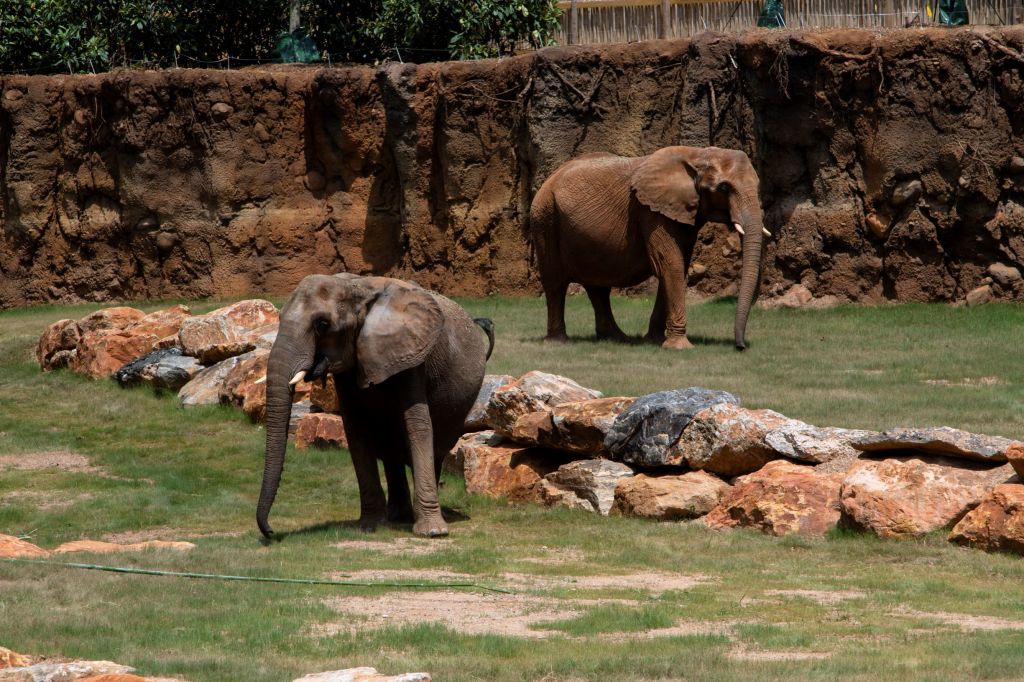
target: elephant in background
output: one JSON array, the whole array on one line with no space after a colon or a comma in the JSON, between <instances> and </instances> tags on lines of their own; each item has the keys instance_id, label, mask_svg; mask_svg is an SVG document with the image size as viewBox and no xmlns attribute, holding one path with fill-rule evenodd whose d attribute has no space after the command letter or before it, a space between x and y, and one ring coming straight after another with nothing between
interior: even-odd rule
<instances>
[{"instance_id":1,"label":"elephant in background","mask_svg":"<svg viewBox=\"0 0 1024 682\"><path fill-rule=\"evenodd\" d=\"M311 381L333 375L361 498L359 526L368 531L383 521L412 522L415 534L432 537L447 535L448 529L439 506L437 488L441 462L462 434L464 420L478 394L494 341L490 320L473 320L459 305L440 295L398 279L341 274L332 276L310 275L302 280L281 311L278 335L268 358L266 446L264 470L256 520L264 537L273 534L267 521L282 475L294 386L303 379ZM388 490L386 501L376 460L383 461ZM405 468L412 465L415 497L410 498ZM488 345L477 324L487 333Z\"/></svg>"},{"instance_id":2,"label":"elephant in background","mask_svg":"<svg viewBox=\"0 0 1024 682\"><path fill-rule=\"evenodd\" d=\"M646 337L668 348L688 348L685 302L687 278L698 231L706 222L720 222L734 227L743 235L742 264L734 332L736 349L746 349L745 331L748 314L758 292L765 230L759 195L759 179L747 155L740 151L709 147L671 146L644 157L632 158L603 153L589 153L566 162L547 178L533 199L527 232L535 251L547 305L547 340L565 340L564 303L569 283L582 283L594 308L597 338L625 338L614 319L610 305L610 288L637 285L653 274L658 280L658 292Z\"/></svg>"}]
</instances>

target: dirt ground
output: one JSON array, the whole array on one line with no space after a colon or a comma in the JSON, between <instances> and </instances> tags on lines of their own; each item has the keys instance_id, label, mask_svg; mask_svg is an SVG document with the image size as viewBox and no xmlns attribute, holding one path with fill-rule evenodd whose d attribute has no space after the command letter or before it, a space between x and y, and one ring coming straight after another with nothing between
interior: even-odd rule
<instances>
[{"instance_id":1,"label":"dirt ground","mask_svg":"<svg viewBox=\"0 0 1024 682\"><path fill-rule=\"evenodd\" d=\"M343 271L396 274L451 294L535 293L538 289L523 231L532 194L553 169L573 155L598 150L638 156L669 144L714 145L745 150L756 163L769 230L762 295L774 296L799 281L815 295L854 301L960 300L984 281L990 264L1024 265L1024 28L952 30L757 32L595 47L551 48L507 60L371 67L134 71L79 76L0 76L0 308L42 302L285 293L307 273ZM699 238L693 284L702 294L729 294L735 285L739 247L722 226L708 225ZM1024 284L994 279L995 298L1024 298Z\"/></svg>"}]
</instances>

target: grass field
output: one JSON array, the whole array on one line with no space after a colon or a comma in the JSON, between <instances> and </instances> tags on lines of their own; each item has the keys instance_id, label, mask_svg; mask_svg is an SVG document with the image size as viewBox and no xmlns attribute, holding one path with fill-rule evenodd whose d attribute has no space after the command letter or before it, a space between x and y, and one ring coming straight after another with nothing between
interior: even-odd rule
<instances>
[{"instance_id":1,"label":"grass field","mask_svg":"<svg viewBox=\"0 0 1024 682\"><path fill-rule=\"evenodd\" d=\"M45 324L62 317L80 317L96 307L42 308L0 313L0 533L26 535L45 548L78 538L192 540L198 548L184 554L161 551L116 555L69 555L72 561L218 574L369 581L463 581L510 590L316 586L214 581L107 573L0 561L0 644L24 653L117 660L145 673L193 680L286 680L312 672L367 664L389 673L426 669L438 680L697 680L832 679L881 680L1022 679L1024 667L1024 559L951 547L940 534L905 543L840 532L822 540L771 538L748 532L714 533L692 524L654 523L506 504L467 496L460 480L446 477L442 493L453 535L442 542L413 539L404 527L363 535L351 525L358 514L354 475L345 451L291 451L272 520L283 541L261 545L253 518L262 465L263 431L229 408L178 409L174 396L87 380L66 372L40 373L30 353ZM844 307L828 311L754 310L748 330L749 350L739 355L731 347L733 304L715 301L691 307L692 352L672 353L648 346L592 342L592 317L584 297L569 301L570 344L543 344L543 299L486 299L463 302L473 313L494 318L499 341L488 371L518 374L536 368L564 374L613 396L693 385L730 390L751 407L767 407L818 425L881 428L898 425L948 425L996 435L1024 438L1024 364L1020 360L1024 307L1017 305ZM650 300L615 300L622 328L637 334L645 328Z\"/></svg>"}]
</instances>

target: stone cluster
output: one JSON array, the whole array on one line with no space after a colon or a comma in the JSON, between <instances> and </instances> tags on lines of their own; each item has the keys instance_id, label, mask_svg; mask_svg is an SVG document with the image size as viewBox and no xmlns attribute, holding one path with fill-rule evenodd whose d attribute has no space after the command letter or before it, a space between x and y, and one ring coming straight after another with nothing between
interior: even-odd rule
<instances>
[{"instance_id":1,"label":"stone cluster","mask_svg":"<svg viewBox=\"0 0 1024 682\"><path fill-rule=\"evenodd\" d=\"M886 538L906 538L948 528L950 541L992 550L1024 551L1024 443L949 428L897 429L881 432L814 426L767 409L746 409L732 394L693 387L638 397L604 397L566 378L532 371L520 378L488 375L463 437L445 463L448 470L464 473L468 492L514 501L564 506L604 515L619 514L665 521L696 520L712 529L753 528L774 535L796 534L821 536L838 527L858 529Z\"/></svg>"},{"instance_id":2,"label":"stone cluster","mask_svg":"<svg viewBox=\"0 0 1024 682\"><path fill-rule=\"evenodd\" d=\"M951 527L951 541L986 549L1024 551L1024 443L945 427L895 429L877 432L811 425L767 409L747 409L734 394L695 387L659 392L639 397L607 397L568 378L533 370L522 376L488 375L466 420L465 434L445 460L444 469L464 476L468 493L580 509L603 515L615 513L659 520L695 519L713 529L751 527L775 535L822 535L839 526L871 532L883 538L907 538ZM247 300L195 317L182 305L151 313L124 307L103 309L78 320L61 320L46 328L35 351L43 371L64 367L94 378L112 376L123 385L147 383L159 389L177 390L181 405L230 404L259 422L265 418L267 358L277 332L277 311L269 301ZM348 447L333 381L296 386L290 431L298 447ZM33 551L12 542L10 551Z\"/></svg>"}]
</instances>

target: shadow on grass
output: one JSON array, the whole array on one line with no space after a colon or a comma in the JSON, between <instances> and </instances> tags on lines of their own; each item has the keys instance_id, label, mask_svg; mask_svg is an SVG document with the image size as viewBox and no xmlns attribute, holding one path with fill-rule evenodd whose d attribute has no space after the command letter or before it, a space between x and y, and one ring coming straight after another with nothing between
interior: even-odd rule
<instances>
[{"instance_id":1,"label":"shadow on grass","mask_svg":"<svg viewBox=\"0 0 1024 682\"><path fill-rule=\"evenodd\" d=\"M281 542L288 538L331 533L338 530L358 530L369 536L373 535L376 529L366 530L360 527L358 520L346 520L344 521L327 521L297 529L280 532L276 530L270 538L260 535L259 540L261 545L266 546ZM442 506L442 513L445 519L450 525L470 520L469 516L457 510ZM377 527L382 529L387 528L404 531L412 535L412 524L399 522L383 522Z\"/></svg>"}]
</instances>

